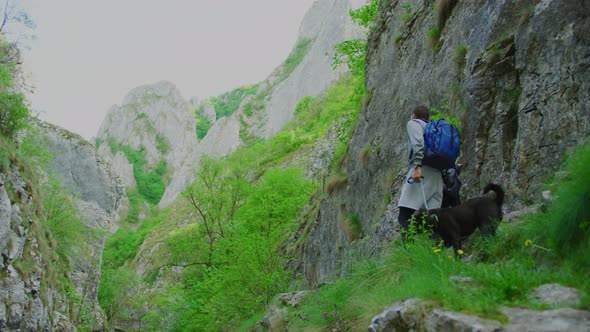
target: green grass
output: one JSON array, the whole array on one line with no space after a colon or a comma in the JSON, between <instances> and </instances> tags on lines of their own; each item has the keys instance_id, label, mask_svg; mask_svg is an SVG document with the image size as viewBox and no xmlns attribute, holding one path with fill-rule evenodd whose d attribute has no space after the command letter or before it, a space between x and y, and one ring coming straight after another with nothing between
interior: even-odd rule
<instances>
[{"instance_id":1,"label":"green grass","mask_svg":"<svg viewBox=\"0 0 590 332\"><path fill-rule=\"evenodd\" d=\"M590 272L590 260L587 253L590 249L587 204L590 191L590 175L586 167L590 161L590 145L577 147L576 153L565 163L564 170L572 176L551 184L558 187L556 199L549 207L548 211L527 215L517 222L501 224L495 237L485 238L475 234L466 243L462 260L455 259L451 249L443 248L425 235L416 235L410 243L395 242L389 251L380 257L369 259L359 263L344 277L335 279L306 298L300 309L290 310L292 329L324 330L328 329L357 330L366 328L372 318L394 302L410 298L424 299L428 305L505 322L499 309L504 306L513 306L536 309L547 309L551 307L531 300L528 296L534 288L547 283L558 283L580 289L583 294L590 294L590 282L587 277ZM452 276L472 278L472 283L462 284L452 280ZM581 308L590 308L590 298L586 295L582 300Z\"/></svg>"},{"instance_id":2,"label":"green grass","mask_svg":"<svg viewBox=\"0 0 590 332\"><path fill-rule=\"evenodd\" d=\"M438 28L434 27L428 32L427 37L428 46L436 53L439 52L442 45L441 38L441 34L442 36L441 30Z\"/></svg>"}]
</instances>

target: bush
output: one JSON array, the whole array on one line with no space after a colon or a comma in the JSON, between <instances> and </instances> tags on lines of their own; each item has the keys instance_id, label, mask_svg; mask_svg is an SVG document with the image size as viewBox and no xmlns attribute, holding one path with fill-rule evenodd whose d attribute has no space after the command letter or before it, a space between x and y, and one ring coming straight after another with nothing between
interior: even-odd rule
<instances>
[{"instance_id":1,"label":"bush","mask_svg":"<svg viewBox=\"0 0 590 332\"><path fill-rule=\"evenodd\" d=\"M16 132L27 127L30 114L30 111L22 94L14 91L15 87L14 81L15 67L12 63L0 63L0 133L6 137L10 138L13 137Z\"/></svg>"},{"instance_id":2,"label":"bush","mask_svg":"<svg viewBox=\"0 0 590 332\"><path fill-rule=\"evenodd\" d=\"M210 101L215 110L217 120L218 119L225 116L229 116L233 114L239 107L245 97L256 94L259 85L257 84L255 85L245 85L223 94L217 97L210 98Z\"/></svg>"},{"instance_id":3,"label":"bush","mask_svg":"<svg viewBox=\"0 0 590 332\"><path fill-rule=\"evenodd\" d=\"M559 187L556 193L556 199L551 205L549 209L549 215L551 222L549 229L549 237L550 243L555 250L562 255L566 256L582 246L590 250L590 205L587 203L590 202L590 143L577 148L575 153L571 155L566 164L565 168L568 173L567 177L563 182L559 183Z\"/></svg>"},{"instance_id":4,"label":"bush","mask_svg":"<svg viewBox=\"0 0 590 332\"><path fill-rule=\"evenodd\" d=\"M206 135L213 124L208 118L204 116L200 115L196 116L196 129L197 139L202 140Z\"/></svg>"},{"instance_id":5,"label":"bush","mask_svg":"<svg viewBox=\"0 0 590 332\"><path fill-rule=\"evenodd\" d=\"M73 257L82 244L86 243L86 237L85 232L89 232L82 222L77 207L70 197L60 188L58 180L50 179L49 183L45 185L43 189L42 212L46 224L53 237L57 243L57 252L63 262L68 262L70 257Z\"/></svg>"}]
</instances>

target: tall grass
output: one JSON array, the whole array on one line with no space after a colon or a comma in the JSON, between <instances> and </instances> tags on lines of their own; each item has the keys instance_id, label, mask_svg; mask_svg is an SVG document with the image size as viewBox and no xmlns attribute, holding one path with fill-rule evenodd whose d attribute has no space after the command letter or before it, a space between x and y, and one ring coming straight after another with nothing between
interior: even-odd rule
<instances>
[{"instance_id":1,"label":"tall grass","mask_svg":"<svg viewBox=\"0 0 590 332\"><path fill-rule=\"evenodd\" d=\"M548 230L551 245L557 252L563 256L568 256L569 252L582 248L585 249L590 249L590 205L588 204L590 201L590 143L577 148L575 153L570 157L566 164L565 169L568 175L559 187L556 193L556 199L551 206L549 210L549 215L552 222Z\"/></svg>"},{"instance_id":2,"label":"tall grass","mask_svg":"<svg viewBox=\"0 0 590 332\"><path fill-rule=\"evenodd\" d=\"M333 280L307 297L301 307L291 312L291 328L313 330L320 329L357 330L366 329L371 319L385 308L396 302L410 298L419 298L425 300L425 306L434 306L502 321L506 320L499 309L505 306L516 306L537 309L548 309L548 305L536 302L529 297L532 289L546 283L557 283L578 288L584 293L590 294L590 282L587 277L590 269L589 254L589 219L587 203L590 197L590 176L587 165L590 161L590 145L578 147L563 167L569 176L551 185L558 187L556 200L548 207L548 211L531 214L514 223L502 223L495 237L485 238L475 234L466 244L463 259L454 259L451 249L445 249L425 235L414 235L412 241L407 243L396 242L386 254L357 264L351 273ZM581 307L589 307L590 300L588 296L582 299Z\"/></svg>"}]
</instances>

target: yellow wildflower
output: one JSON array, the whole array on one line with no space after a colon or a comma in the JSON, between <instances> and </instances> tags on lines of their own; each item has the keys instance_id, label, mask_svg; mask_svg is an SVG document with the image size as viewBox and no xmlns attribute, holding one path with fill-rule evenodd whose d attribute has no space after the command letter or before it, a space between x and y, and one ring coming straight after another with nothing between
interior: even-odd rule
<instances>
[{"instance_id":1,"label":"yellow wildflower","mask_svg":"<svg viewBox=\"0 0 590 332\"><path fill-rule=\"evenodd\" d=\"M531 245L532 243L532 241L530 240L526 240L525 243L525 247L527 247Z\"/></svg>"},{"instance_id":2,"label":"yellow wildflower","mask_svg":"<svg viewBox=\"0 0 590 332\"><path fill-rule=\"evenodd\" d=\"M464 251L460 249L456 252L460 255L464 254Z\"/></svg>"},{"instance_id":3,"label":"yellow wildflower","mask_svg":"<svg viewBox=\"0 0 590 332\"><path fill-rule=\"evenodd\" d=\"M439 248L435 248L434 251L436 253L440 253L442 250Z\"/></svg>"}]
</instances>

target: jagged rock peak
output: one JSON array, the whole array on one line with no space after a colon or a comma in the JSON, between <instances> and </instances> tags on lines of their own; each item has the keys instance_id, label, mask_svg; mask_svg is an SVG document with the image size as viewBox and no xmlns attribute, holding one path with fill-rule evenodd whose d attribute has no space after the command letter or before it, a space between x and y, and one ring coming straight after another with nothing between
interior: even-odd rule
<instances>
[{"instance_id":1,"label":"jagged rock peak","mask_svg":"<svg viewBox=\"0 0 590 332\"><path fill-rule=\"evenodd\" d=\"M143 85L134 89L125 97L121 106L116 105L111 108L100 128L97 136L101 138L114 137L118 142L131 145L134 149L144 145L148 154L148 159L160 159L162 153L158 153L155 139L157 134L166 141L173 152L180 149L185 143L196 144L196 139L194 118L190 112L190 108L188 102L184 100L180 92L173 83L161 81L154 84Z\"/></svg>"},{"instance_id":2,"label":"jagged rock peak","mask_svg":"<svg viewBox=\"0 0 590 332\"><path fill-rule=\"evenodd\" d=\"M180 92L173 83L162 81L156 83L141 86L134 89L125 97L121 106L116 105L111 108L102 124L98 134L98 138L104 140L114 139L116 143L127 145L134 149L143 149L147 165L153 167L165 159L170 176L176 184L177 172L184 167L186 163L193 165L197 147L197 140L195 128L195 120L188 101L184 100ZM113 151L105 144L99 148L99 154L116 165L115 170L123 178L125 185L134 185L134 180L131 168L120 151ZM165 197L166 204L171 203L181 189L180 185L173 188L168 188Z\"/></svg>"}]
</instances>

